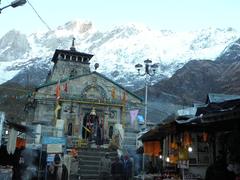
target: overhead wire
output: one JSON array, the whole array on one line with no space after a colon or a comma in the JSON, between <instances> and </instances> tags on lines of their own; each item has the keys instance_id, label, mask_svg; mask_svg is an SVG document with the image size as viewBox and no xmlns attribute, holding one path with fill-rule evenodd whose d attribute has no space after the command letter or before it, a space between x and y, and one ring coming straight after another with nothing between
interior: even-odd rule
<instances>
[{"instance_id":1,"label":"overhead wire","mask_svg":"<svg viewBox=\"0 0 240 180\"><path fill-rule=\"evenodd\" d=\"M41 16L36 9L37 8L33 8L35 7L29 2L31 1L27 0L27 2L33 10L34 12L38 17L42 23L46 26L49 31L54 31L52 29L48 24ZM57 38L58 43L59 43L58 47L60 47L60 45L63 46L63 43Z\"/></svg>"},{"instance_id":2,"label":"overhead wire","mask_svg":"<svg viewBox=\"0 0 240 180\"><path fill-rule=\"evenodd\" d=\"M30 0L27 0L28 3L38 17L41 21L47 28L49 31L53 31L52 30L48 24L46 22L40 15L37 11L29 1Z\"/></svg>"},{"instance_id":3,"label":"overhead wire","mask_svg":"<svg viewBox=\"0 0 240 180\"><path fill-rule=\"evenodd\" d=\"M40 20L45 26L49 31L52 31L51 27L49 26L47 22L43 19L36 9L35 7L34 9L34 7L29 0L27 0L27 2L30 6L34 12ZM5 89L18 91L27 92L28 90L19 89L13 88L0 87L1 88L5 88ZM63 45L61 41L58 39L57 40L59 44L59 45ZM0 1L1 3L1 0Z\"/></svg>"},{"instance_id":4,"label":"overhead wire","mask_svg":"<svg viewBox=\"0 0 240 180\"><path fill-rule=\"evenodd\" d=\"M41 16L36 9L30 2L31 1L27 0L27 2L33 10L34 12L38 17L42 23L46 26L49 31L53 31L52 30L48 24ZM1 89L5 88L4 89L19 91L24 92L29 92L29 90L20 89L16 88L8 87L4 86L0 86ZM63 44L57 37L57 42L58 40L59 44L63 46ZM43 94L47 94L45 93L40 93ZM1 3L1 0L0 1Z\"/></svg>"}]
</instances>

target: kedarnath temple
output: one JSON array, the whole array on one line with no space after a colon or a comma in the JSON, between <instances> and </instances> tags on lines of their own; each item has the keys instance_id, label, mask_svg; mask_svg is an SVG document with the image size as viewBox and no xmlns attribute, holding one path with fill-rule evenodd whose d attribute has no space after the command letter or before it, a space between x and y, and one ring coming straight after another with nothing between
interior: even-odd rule
<instances>
[{"instance_id":1,"label":"kedarnath temple","mask_svg":"<svg viewBox=\"0 0 240 180\"><path fill-rule=\"evenodd\" d=\"M124 127L128 126L130 122L129 111L134 108L139 108L142 104L142 99L122 86L112 80L97 72L96 71L99 65L95 63L95 71L91 72L89 67L91 59L93 55L76 51L73 39L72 47L68 50L56 50L53 56L52 60L54 63L53 69L48 75L45 83L38 87L35 97L37 103L34 116L34 122L43 122L49 125L54 125L59 120L64 120L65 126L67 130L66 134L76 136L85 139L88 135L87 131L93 128L89 126L97 127L97 124L102 125L105 137L107 140L111 130L115 124L120 124Z\"/></svg>"},{"instance_id":2,"label":"kedarnath temple","mask_svg":"<svg viewBox=\"0 0 240 180\"><path fill-rule=\"evenodd\" d=\"M113 159L118 149L123 153L130 153L128 147L136 152L136 136L137 128L136 124L131 123L130 110L139 109L143 107L142 99L119 84L101 74L96 71L99 66L97 62L94 67L96 69L91 73L90 66L90 61L93 55L77 51L74 45L74 38L70 50L56 50L52 58L54 64L52 69L48 74L45 83L39 86L36 90L34 98L35 106L33 122L37 127L35 131L41 135L38 138L39 142L46 146L48 157L52 153L62 153L63 155L64 150L74 148L81 157L80 165L82 170L77 173L86 179L89 176L97 176L96 168L98 168L99 157L103 156L99 151L108 151L111 144L117 146L113 146L115 151L112 155ZM90 164L86 161L94 159L97 163ZM66 142L61 139L66 137ZM91 155L91 148L93 151Z\"/></svg>"}]
</instances>

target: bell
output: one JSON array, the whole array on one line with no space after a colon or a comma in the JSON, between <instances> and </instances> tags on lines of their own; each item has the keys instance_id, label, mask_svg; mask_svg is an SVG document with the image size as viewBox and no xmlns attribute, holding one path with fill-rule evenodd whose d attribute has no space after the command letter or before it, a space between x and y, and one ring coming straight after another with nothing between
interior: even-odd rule
<instances>
[{"instance_id":1,"label":"bell","mask_svg":"<svg viewBox=\"0 0 240 180\"><path fill-rule=\"evenodd\" d=\"M90 115L95 116L96 116L96 112L95 107L93 107L90 113Z\"/></svg>"}]
</instances>

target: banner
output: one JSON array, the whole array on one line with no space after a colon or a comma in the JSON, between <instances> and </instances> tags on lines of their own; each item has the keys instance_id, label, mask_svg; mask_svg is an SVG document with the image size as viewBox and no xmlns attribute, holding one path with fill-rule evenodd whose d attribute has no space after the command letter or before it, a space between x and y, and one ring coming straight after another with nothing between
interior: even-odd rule
<instances>
[{"instance_id":1,"label":"banner","mask_svg":"<svg viewBox=\"0 0 240 180\"><path fill-rule=\"evenodd\" d=\"M63 86L63 88L64 92L68 92L68 86L67 81Z\"/></svg>"},{"instance_id":2,"label":"banner","mask_svg":"<svg viewBox=\"0 0 240 180\"><path fill-rule=\"evenodd\" d=\"M113 86L112 89L111 93L112 99L115 99L116 98L116 94L115 89Z\"/></svg>"},{"instance_id":3,"label":"banner","mask_svg":"<svg viewBox=\"0 0 240 180\"><path fill-rule=\"evenodd\" d=\"M56 120L58 116L58 112L61 108L61 107L57 101L55 112L54 110L55 114L55 118Z\"/></svg>"},{"instance_id":4,"label":"banner","mask_svg":"<svg viewBox=\"0 0 240 180\"><path fill-rule=\"evenodd\" d=\"M122 103L124 103L124 105L127 101L127 93L125 91L123 92Z\"/></svg>"},{"instance_id":5,"label":"banner","mask_svg":"<svg viewBox=\"0 0 240 180\"><path fill-rule=\"evenodd\" d=\"M47 144L47 153L62 153L63 151L62 144Z\"/></svg>"},{"instance_id":6,"label":"banner","mask_svg":"<svg viewBox=\"0 0 240 180\"><path fill-rule=\"evenodd\" d=\"M131 122L131 124L132 128L134 125L134 121L136 118L138 114L139 110L138 109L136 110L131 110L130 112L130 116L131 120L130 118Z\"/></svg>"},{"instance_id":7,"label":"banner","mask_svg":"<svg viewBox=\"0 0 240 180\"><path fill-rule=\"evenodd\" d=\"M66 144L66 138L64 137L55 137L43 136L42 139L42 144Z\"/></svg>"},{"instance_id":8,"label":"banner","mask_svg":"<svg viewBox=\"0 0 240 180\"><path fill-rule=\"evenodd\" d=\"M60 86L60 82L59 80L56 86L56 99L59 100L60 98L60 92L61 94L60 90L61 92Z\"/></svg>"}]
</instances>

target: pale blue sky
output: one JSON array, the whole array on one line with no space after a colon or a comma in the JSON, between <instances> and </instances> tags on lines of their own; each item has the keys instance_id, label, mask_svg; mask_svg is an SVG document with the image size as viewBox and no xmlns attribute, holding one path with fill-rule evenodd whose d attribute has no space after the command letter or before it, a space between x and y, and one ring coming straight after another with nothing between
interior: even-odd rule
<instances>
[{"instance_id":1,"label":"pale blue sky","mask_svg":"<svg viewBox=\"0 0 240 180\"><path fill-rule=\"evenodd\" d=\"M52 29L69 21L75 19L90 20L97 29L106 30L110 27L116 25L135 22L146 24L149 28L157 30L164 29L169 29L175 31L182 31L195 30L199 28L210 27L232 27L240 31L240 0L29 0L42 17ZM14 9L10 7L2 11L0 15L0 37L13 28L26 33L30 33L39 30L48 30L40 20L28 4L25 5ZM1 7L13 1L14 0L2 0Z\"/></svg>"}]
</instances>

